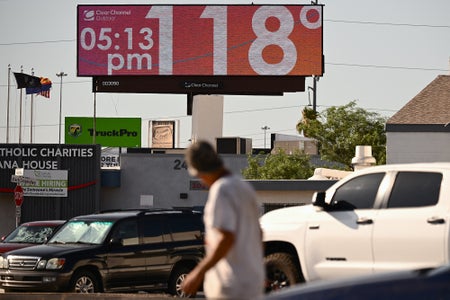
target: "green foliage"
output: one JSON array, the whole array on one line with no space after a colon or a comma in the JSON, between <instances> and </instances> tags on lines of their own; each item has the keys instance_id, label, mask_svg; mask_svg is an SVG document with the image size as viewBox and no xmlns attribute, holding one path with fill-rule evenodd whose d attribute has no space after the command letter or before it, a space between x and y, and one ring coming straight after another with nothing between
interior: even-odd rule
<instances>
[{"instance_id":1,"label":"green foliage","mask_svg":"<svg viewBox=\"0 0 450 300\"><path fill-rule=\"evenodd\" d=\"M386 139L385 128L386 118L380 116L379 114L370 112L356 106L356 102L353 101L346 105L338 107L331 107L322 113L315 119L304 119L297 124L297 130L306 136L317 139L319 143L319 150L323 160L334 161L350 166L351 160L355 154L355 147L358 145L368 145L372 146L372 154L376 159L378 164L385 164L386 160Z\"/></svg>"},{"instance_id":2,"label":"green foliage","mask_svg":"<svg viewBox=\"0 0 450 300\"><path fill-rule=\"evenodd\" d=\"M259 154L255 156L248 156L248 166L242 173L244 178L249 179L264 179L268 180L275 179L306 179L312 176L314 172L314 167L310 165L310 157L299 150L292 154L286 154L282 149L273 154Z\"/></svg>"}]
</instances>

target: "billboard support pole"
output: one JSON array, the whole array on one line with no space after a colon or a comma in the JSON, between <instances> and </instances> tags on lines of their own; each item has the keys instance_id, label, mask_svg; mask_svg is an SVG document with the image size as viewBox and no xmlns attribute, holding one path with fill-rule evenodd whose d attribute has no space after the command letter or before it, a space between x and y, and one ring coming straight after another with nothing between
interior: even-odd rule
<instances>
[{"instance_id":1,"label":"billboard support pole","mask_svg":"<svg viewBox=\"0 0 450 300\"><path fill-rule=\"evenodd\" d=\"M93 114L93 143L95 146L96 142L96 97L98 86L97 78L95 76L94 78L94 101Z\"/></svg>"}]
</instances>

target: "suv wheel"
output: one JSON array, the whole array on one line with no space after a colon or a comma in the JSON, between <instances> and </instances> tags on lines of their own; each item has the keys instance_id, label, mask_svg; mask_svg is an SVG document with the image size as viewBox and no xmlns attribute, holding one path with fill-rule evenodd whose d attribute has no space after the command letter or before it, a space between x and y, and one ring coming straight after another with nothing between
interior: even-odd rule
<instances>
[{"instance_id":1,"label":"suv wheel","mask_svg":"<svg viewBox=\"0 0 450 300\"><path fill-rule=\"evenodd\" d=\"M71 291L75 293L95 293L100 292L98 280L97 278L92 272L88 271L79 271L74 275L71 287Z\"/></svg>"},{"instance_id":2,"label":"suv wheel","mask_svg":"<svg viewBox=\"0 0 450 300\"><path fill-rule=\"evenodd\" d=\"M302 282L298 271L295 266L295 262L291 254L284 253L274 253L265 257L266 275L266 292L269 292L282 289L300 282Z\"/></svg>"},{"instance_id":3,"label":"suv wheel","mask_svg":"<svg viewBox=\"0 0 450 300\"><path fill-rule=\"evenodd\" d=\"M171 275L168 287L168 292L176 297L180 297L185 298L195 297L195 295L187 295L182 291L181 286L185 278L192 269L188 267L184 266L179 266L181 267L176 267L173 271Z\"/></svg>"}]
</instances>

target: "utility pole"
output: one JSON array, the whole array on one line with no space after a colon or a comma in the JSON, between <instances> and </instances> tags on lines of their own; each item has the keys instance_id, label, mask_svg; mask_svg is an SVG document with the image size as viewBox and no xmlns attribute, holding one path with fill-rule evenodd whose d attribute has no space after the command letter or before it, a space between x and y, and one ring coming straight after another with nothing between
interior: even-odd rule
<instances>
[{"instance_id":1,"label":"utility pole","mask_svg":"<svg viewBox=\"0 0 450 300\"><path fill-rule=\"evenodd\" d=\"M266 131L270 129L271 128L266 125L263 127L260 128L264 131L264 148L266 148Z\"/></svg>"},{"instance_id":2,"label":"utility pole","mask_svg":"<svg viewBox=\"0 0 450 300\"><path fill-rule=\"evenodd\" d=\"M60 108L59 115L59 144L61 144L61 132L62 120L61 122L62 114L62 93L63 77L68 75L62 71L61 72L56 74L56 76L60 77L60 89L59 104Z\"/></svg>"}]
</instances>

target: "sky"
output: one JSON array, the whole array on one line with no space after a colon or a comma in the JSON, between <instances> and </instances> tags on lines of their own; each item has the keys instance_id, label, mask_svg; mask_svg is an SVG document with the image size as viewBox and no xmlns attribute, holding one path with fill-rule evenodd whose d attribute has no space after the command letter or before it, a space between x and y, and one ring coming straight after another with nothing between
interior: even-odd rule
<instances>
[{"instance_id":1,"label":"sky","mask_svg":"<svg viewBox=\"0 0 450 300\"><path fill-rule=\"evenodd\" d=\"M320 112L332 106L341 106L355 100L358 106L386 117L392 116L439 75L450 75L450 0L424 0L369 1L351 0L329 1L319 1L323 6L323 51L325 58L325 72L317 83L317 110ZM8 77L8 65L12 72L22 72L49 78L53 82L50 99L39 96L33 97L33 110L31 110L31 97L24 94L22 101L22 133L19 135L20 92L12 75L9 79L9 143L18 143L20 138L22 143L59 143L59 126L60 110L63 124L66 116L92 117L95 113L91 77L77 77L76 60L76 8L78 4L130 4L122 1L72 1L50 0L33 1L25 0L0 0L0 143L5 143L7 135ZM301 112L313 98L306 92L286 93L282 96L256 96L224 95L223 137L252 138L253 148L262 148L264 144L264 126L268 127L266 134L274 133L296 135L295 126L301 118ZM142 146L147 148L147 125L149 120L177 120L180 125L180 138L178 146L182 148L189 145L192 117L186 114L186 95L162 94L137 94L97 93L96 98L96 117L142 117ZM134 0L131 4L248 4L252 1L140 1ZM311 4L307 2L253 0L253 4ZM55 75L61 72L66 73L61 89L60 78ZM307 87L313 84L312 78L307 78L305 83ZM33 111L33 129L30 133L31 111Z\"/></svg>"}]
</instances>

